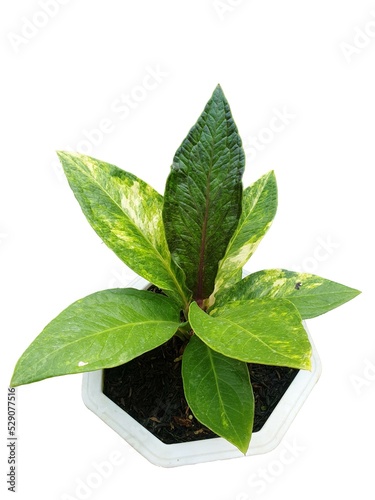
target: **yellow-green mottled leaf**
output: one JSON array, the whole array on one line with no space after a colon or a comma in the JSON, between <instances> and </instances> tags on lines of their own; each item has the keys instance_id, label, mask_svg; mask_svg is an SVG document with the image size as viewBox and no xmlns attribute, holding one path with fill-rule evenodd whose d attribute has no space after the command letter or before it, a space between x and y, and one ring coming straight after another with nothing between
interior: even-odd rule
<instances>
[{"instance_id":1,"label":"yellow-green mottled leaf","mask_svg":"<svg viewBox=\"0 0 375 500\"><path fill-rule=\"evenodd\" d=\"M254 398L248 370L246 363L225 356L211 349L195 335L190 340L184 352L182 362L182 375L185 395L189 406L196 418L215 433L232 443L244 453L247 451L252 433L254 413Z\"/></svg>"},{"instance_id":2,"label":"yellow-green mottled leaf","mask_svg":"<svg viewBox=\"0 0 375 500\"><path fill-rule=\"evenodd\" d=\"M150 186L134 175L124 171L115 166L78 153L57 152L70 185L88 221L102 239L116 254L123 262L141 276L164 290L182 306L186 307L189 299L189 293L184 284L185 280L182 272L173 261L167 245L162 218L163 197Z\"/></svg>"},{"instance_id":3,"label":"yellow-green mottled leaf","mask_svg":"<svg viewBox=\"0 0 375 500\"><path fill-rule=\"evenodd\" d=\"M171 338L179 326L180 310L174 301L162 295L142 290L128 289L113 289L95 293L77 301L68 307L52 320L26 350L18 361L10 385L17 386L56 376L91 371L120 365L162 344Z\"/></svg>"},{"instance_id":4,"label":"yellow-green mottled leaf","mask_svg":"<svg viewBox=\"0 0 375 500\"><path fill-rule=\"evenodd\" d=\"M219 307L228 303L243 300L255 299L259 298L264 299L270 299L281 298L287 299L294 304L303 319L312 318L325 313L343 304L357 296L360 292L357 290L312 274L289 271L282 269L272 269L268 270L264 270L251 274L235 284L218 297L214 307Z\"/></svg>"},{"instance_id":5,"label":"yellow-green mottled leaf","mask_svg":"<svg viewBox=\"0 0 375 500\"><path fill-rule=\"evenodd\" d=\"M311 346L298 311L292 303L285 299L265 300L259 299L255 300L234 302L215 310L209 315L199 308L195 302L191 304L189 312L189 321L196 335L200 337L210 348L226 356L247 362L304 369L311 369Z\"/></svg>"},{"instance_id":6,"label":"yellow-green mottled leaf","mask_svg":"<svg viewBox=\"0 0 375 500\"><path fill-rule=\"evenodd\" d=\"M237 227L229 243L224 256L219 265L218 271L215 283L215 290L213 295L218 295L226 288L236 282L241 275L242 268L252 255L270 226L276 213L277 205L277 187L276 180L273 170L262 177L252 185L245 189L243 194L242 209L242 213Z\"/></svg>"}]
</instances>

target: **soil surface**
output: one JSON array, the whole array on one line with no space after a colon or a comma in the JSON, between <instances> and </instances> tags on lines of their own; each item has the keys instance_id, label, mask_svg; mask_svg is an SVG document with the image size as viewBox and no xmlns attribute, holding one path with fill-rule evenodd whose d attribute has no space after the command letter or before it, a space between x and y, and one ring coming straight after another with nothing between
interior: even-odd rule
<instances>
[{"instance_id":1,"label":"soil surface","mask_svg":"<svg viewBox=\"0 0 375 500\"><path fill-rule=\"evenodd\" d=\"M185 343L177 337L173 337L170 341L121 366L104 370L104 394L141 424L164 443L169 444L205 439L217 436L195 419L185 399L181 374L181 358ZM249 371L255 398L255 415L253 433L260 430L299 371L295 369L254 364L248 364Z\"/></svg>"}]
</instances>

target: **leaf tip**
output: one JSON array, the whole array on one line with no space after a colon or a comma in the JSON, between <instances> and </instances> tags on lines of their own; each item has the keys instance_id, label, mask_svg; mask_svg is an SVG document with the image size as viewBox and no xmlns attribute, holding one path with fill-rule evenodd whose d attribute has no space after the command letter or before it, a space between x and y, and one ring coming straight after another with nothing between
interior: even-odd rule
<instances>
[{"instance_id":1,"label":"leaf tip","mask_svg":"<svg viewBox=\"0 0 375 500\"><path fill-rule=\"evenodd\" d=\"M238 448L240 452L242 452L245 457L249 448L250 442L250 441L240 446L237 446L237 448Z\"/></svg>"},{"instance_id":2,"label":"leaf tip","mask_svg":"<svg viewBox=\"0 0 375 500\"><path fill-rule=\"evenodd\" d=\"M20 380L17 380L16 372L14 372L11 378L9 385L10 388L16 387L23 384L22 383Z\"/></svg>"},{"instance_id":3,"label":"leaf tip","mask_svg":"<svg viewBox=\"0 0 375 500\"><path fill-rule=\"evenodd\" d=\"M62 150L57 150L56 153L57 155L60 159L64 157L65 155L66 157L67 152Z\"/></svg>"},{"instance_id":4,"label":"leaf tip","mask_svg":"<svg viewBox=\"0 0 375 500\"><path fill-rule=\"evenodd\" d=\"M224 93L222 88L220 84L221 83L218 83L214 91L213 95L216 96L220 97L222 100L224 97Z\"/></svg>"},{"instance_id":5,"label":"leaf tip","mask_svg":"<svg viewBox=\"0 0 375 500\"><path fill-rule=\"evenodd\" d=\"M270 177L275 178L276 178L276 175L274 170L273 169L268 172L268 173Z\"/></svg>"},{"instance_id":6,"label":"leaf tip","mask_svg":"<svg viewBox=\"0 0 375 500\"><path fill-rule=\"evenodd\" d=\"M74 158L81 158L86 156L77 152L69 151L57 150L56 153L59 158L61 162Z\"/></svg>"},{"instance_id":7,"label":"leaf tip","mask_svg":"<svg viewBox=\"0 0 375 500\"><path fill-rule=\"evenodd\" d=\"M312 353L310 352L308 356L309 357L306 357L302 365L301 364L301 369L310 371L311 373L312 369Z\"/></svg>"},{"instance_id":8,"label":"leaf tip","mask_svg":"<svg viewBox=\"0 0 375 500\"><path fill-rule=\"evenodd\" d=\"M64 162L66 162L72 155L72 153L66 151L58 150L57 149L56 153L62 165L64 166Z\"/></svg>"}]
</instances>

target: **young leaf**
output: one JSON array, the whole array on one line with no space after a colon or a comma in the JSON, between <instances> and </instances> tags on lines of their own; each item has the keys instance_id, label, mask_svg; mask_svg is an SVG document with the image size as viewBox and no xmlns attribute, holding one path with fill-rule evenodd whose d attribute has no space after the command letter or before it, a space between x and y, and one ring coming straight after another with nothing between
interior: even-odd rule
<instances>
[{"instance_id":1,"label":"young leaf","mask_svg":"<svg viewBox=\"0 0 375 500\"><path fill-rule=\"evenodd\" d=\"M262 177L252 185L245 189L243 194L242 213L237 227L229 243L224 256L219 265L217 276L215 282L215 290L213 295L215 295L240 279L243 267L252 255L270 226L276 213L277 205L277 187L276 180L273 170Z\"/></svg>"},{"instance_id":2,"label":"young leaf","mask_svg":"<svg viewBox=\"0 0 375 500\"><path fill-rule=\"evenodd\" d=\"M252 434L254 411L254 398L248 370L246 363L230 358L212 350L195 335L190 340L184 352L182 362L182 373L185 396L190 408L198 420L214 432L232 443L244 453L247 451Z\"/></svg>"},{"instance_id":3,"label":"young leaf","mask_svg":"<svg viewBox=\"0 0 375 500\"><path fill-rule=\"evenodd\" d=\"M163 197L146 183L132 174L124 171L115 166L77 153L57 152L62 164L69 183L86 217L93 228L107 245L112 249L121 260L138 274L164 290L182 306L187 307L190 295L184 284L185 280L182 272L172 260L165 237L162 216Z\"/></svg>"},{"instance_id":4,"label":"young leaf","mask_svg":"<svg viewBox=\"0 0 375 500\"><path fill-rule=\"evenodd\" d=\"M283 269L272 269L257 272L248 276L234 285L219 296L215 306L219 307L231 302L261 298L282 298L287 299L294 304L303 319L312 318L325 313L343 304L357 296L360 292L354 289L312 274L288 271Z\"/></svg>"},{"instance_id":5,"label":"young leaf","mask_svg":"<svg viewBox=\"0 0 375 500\"><path fill-rule=\"evenodd\" d=\"M311 346L299 314L294 305L286 299L264 300L259 300L233 302L224 307L213 310L211 315L206 314L195 302L191 304L189 312L189 321L196 335L202 339L210 348L222 354L242 361L269 365L284 366L301 369L311 369Z\"/></svg>"},{"instance_id":6,"label":"young leaf","mask_svg":"<svg viewBox=\"0 0 375 500\"><path fill-rule=\"evenodd\" d=\"M237 129L232 117L228 103L219 85L197 122L192 128L175 155L172 168L166 184L164 200L163 217L168 244L173 256L186 275L188 289L192 290L194 299L201 301L209 296L212 292L219 262L237 225L241 210L242 184L241 180L244 168L244 155Z\"/></svg>"},{"instance_id":7,"label":"young leaf","mask_svg":"<svg viewBox=\"0 0 375 500\"><path fill-rule=\"evenodd\" d=\"M11 384L15 386L26 384L54 376L91 371L120 365L164 343L174 335L179 325L179 308L170 298L144 290L126 289L114 289L94 293L72 304L46 326L42 333L36 338L23 354L16 365Z\"/></svg>"}]
</instances>

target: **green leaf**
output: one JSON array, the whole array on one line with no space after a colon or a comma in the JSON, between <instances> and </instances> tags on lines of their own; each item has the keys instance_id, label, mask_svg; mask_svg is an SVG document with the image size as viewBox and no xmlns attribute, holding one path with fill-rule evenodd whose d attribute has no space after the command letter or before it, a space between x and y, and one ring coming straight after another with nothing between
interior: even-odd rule
<instances>
[{"instance_id":1,"label":"green leaf","mask_svg":"<svg viewBox=\"0 0 375 500\"><path fill-rule=\"evenodd\" d=\"M91 371L120 365L164 343L173 336L179 325L179 307L168 297L142 290L128 289L113 289L95 293L75 302L48 324L41 334L37 337L23 354L16 365L11 384L15 386L26 384L54 376Z\"/></svg>"},{"instance_id":2,"label":"green leaf","mask_svg":"<svg viewBox=\"0 0 375 500\"><path fill-rule=\"evenodd\" d=\"M220 306L230 302L261 298L282 298L287 299L294 304L303 319L312 318L325 313L343 304L357 296L360 291L312 274L294 272L281 269L272 269L257 272L248 276L234 285L220 296L214 306Z\"/></svg>"},{"instance_id":3,"label":"green leaf","mask_svg":"<svg viewBox=\"0 0 375 500\"><path fill-rule=\"evenodd\" d=\"M301 369L311 369L311 359L312 348L298 312L292 303L285 299L265 300L259 300L233 302L224 307L213 310L211 315L206 314L195 302L191 304L189 314L189 321L196 335L200 337L210 348L226 356L247 362L278 366L286 366Z\"/></svg>"},{"instance_id":4,"label":"green leaf","mask_svg":"<svg viewBox=\"0 0 375 500\"><path fill-rule=\"evenodd\" d=\"M242 213L237 227L230 241L223 258L220 262L216 279L214 295L236 282L241 275L242 268L252 255L270 226L276 213L277 207L277 187L276 180L273 170L262 177L252 185L245 189L243 194Z\"/></svg>"},{"instance_id":5,"label":"green leaf","mask_svg":"<svg viewBox=\"0 0 375 500\"><path fill-rule=\"evenodd\" d=\"M87 219L95 231L123 262L141 276L164 290L182 306L187 307L190 295L185 285L185 280L182 272L173 261L166 241L162 217L163 197L146 183L132 174L124 171L113 165L77 153L57 152L62 164L69 183Z\"/></svg>"},{"instance_id":6,"label":"green leaf","mask_svg":"<svg viewBox=\"0 0 375 500\"><path fill-rule=\"evenodd\" d=\"M241 178L243 173L245 160L240 138L227 101L219 85L206 106L200 117L176 152L170 174L167 180L164 199L163 217L168 244L174 258L186 275L188 289L192 290L194 299L200 301L209 297L213 289L219 261L223 257L229 241L237 225L241 210L242 186Z\"/></svg>"},{"instance_id":7,"label":"green leaf","mask_svg":"<svg viewBox=\"0 0 375 500\"><path fill-rule=\"evenodd\" d=\"M254 398L248 370L246 363L224 356L212 350L196 336L194 335L189 342L184 352L182 362L182 373L185 396L190 408L198 420L218 435L232 443L244 453L248 450L252 432L254 413Z\"/></svg>"}]
</instances>

